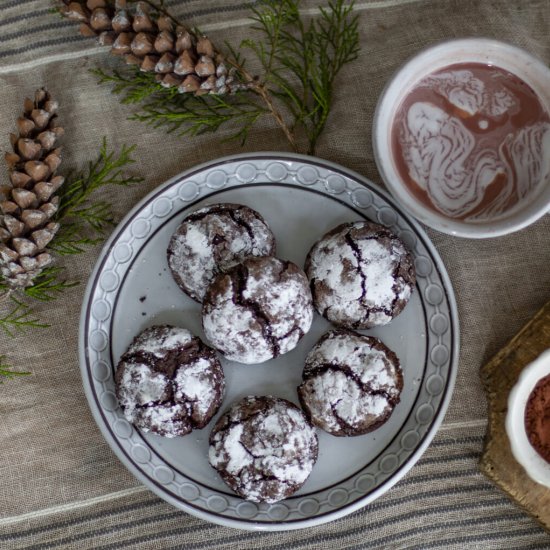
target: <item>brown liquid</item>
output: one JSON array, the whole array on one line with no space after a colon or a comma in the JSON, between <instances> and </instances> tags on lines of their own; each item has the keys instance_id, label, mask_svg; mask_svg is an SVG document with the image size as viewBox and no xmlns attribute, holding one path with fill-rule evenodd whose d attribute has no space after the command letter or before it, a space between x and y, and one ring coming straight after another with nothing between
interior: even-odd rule
<instances>
[{"instance_id":1,"label":"brown liquid","mask_svg":"<svg viewBox=\"0 0 550 550\"><path fill-rule=\"evenodd\" d=\"M545 182L550 184L550 175L545 167L549 164L550 115L534 91L520 78L498 67L477 63L463 63L446 67L423 78L404 99L394 119L392 135L392 153L399 174L415 197L431 209L453 218L475 221L497 217L508 211Z\"/></svg>"}]
</instances>

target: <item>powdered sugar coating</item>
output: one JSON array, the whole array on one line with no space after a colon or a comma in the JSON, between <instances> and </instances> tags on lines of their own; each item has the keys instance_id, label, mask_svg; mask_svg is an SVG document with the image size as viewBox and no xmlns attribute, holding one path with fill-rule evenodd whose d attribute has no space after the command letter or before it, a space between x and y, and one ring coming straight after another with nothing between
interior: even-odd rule
<instances>
[{"instance_id":1,"label":"powdered sugar coating","mask_svg":"<svg viewBox=\"0 0 550 550\"><path fill-rule=\"evenodd\" d=\"M186 217L172 237L167 251L169 267L176 282L184 292L201 303L207 288L217 274L228 269L250 256L261 256L270 255L275 252L275 242L273 234L259 213L243 205L225 203L211 205L196 211Z\"/></svg>"},{"instance_id":2,"label":"powdered sugar coating","mask_svg":"<svg viewBox=\"0 0 550 550\"><path fill-rule=\"evenodd\" d=\"M298 407L286 400L269 396L259 397L249 396L234 404L217 422L210 436L209 461L231 488L245 499L257 502L276 502L293 494L305 483L317 459L318 451L318 441L315 431Z\"/></svg>"},{"instance_id":3,"label":"powdered sugar coating","mask_svg":"<svg viewBox=\"0 0 550 550\"><path fill-rule=\"evenodd\" d=\"M303 383L297 388L301 404L308 417L313 424L336 436L351 436L364 434L374 430L387 421L399 401L403 383L402 374L397 356L378 339L345 330L332 330L325 334L307 355L303 376Z\"/></svg>"},{"instance_id":4,"label":"powdered sugar coating","mask_svg":"<svg viewBox=\"0 0 550 550\"><path fill-rule=\"evenodd\" d=\"M348 328L362 329L386 324L402 311L409 300L415 284L415 275L413 259L400 239L384 226L368 222L344 223L323 236L311 249L306 260L306 272L311 282L314 304L317 311L334 324Z\"/></svg>"},{"instance_id":5,"label":"powdered sugar coating","mask_svg":"<svg viewBox=\"0 0 550 550\"><path fill-rule=\"evenodd\" d=\"M195 338L188 330L176 327L168 326L164 326L162 330L158 330L153 327L142 332L136 336L128 348L127 353L149 353L154 355L159 358L163 358L169 353L187 345Z\"/></svg>"},{"instance_id":6,"label":"powdered sugar coating","mask_svg":"<svg viewBox=\"0 0 550 550\"><path fill-rule=\"evenodd\" d=\"M214 351L185 329L164 325L147 328L135 338L119 362L115 376L117 397L126 419L144 432L151 432L168 437L172 437L184 435L195 429L204 427L216 412L221 403L225 386L223 371Z\"/></svg>"},{"instance_id":7,"label":"powdered sugar coating","mask_svg":"<svg viewBox=\"0 0 550 550\"><path fill-rule=\"evenodd\" d=\"M261 363L294 349L302 336L310 329L313 318L313 310L311 293L305 273L293 263L272 257L251 258L217 277L209 288L203 303L203 327L207 338L228 359L248 364Z\"/></svg>"}]
</instances>

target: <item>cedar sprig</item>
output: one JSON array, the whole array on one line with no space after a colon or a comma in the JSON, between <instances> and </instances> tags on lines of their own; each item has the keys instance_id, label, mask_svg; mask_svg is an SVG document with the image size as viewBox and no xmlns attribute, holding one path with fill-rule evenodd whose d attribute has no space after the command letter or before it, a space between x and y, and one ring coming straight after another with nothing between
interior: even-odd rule
<instances>
[{"instance_id":1,"label":"cedar sprig","mask_svg":"<svg viewBox=\"0 0 550 550\"><path fill-rule=\"evenodd\" d=\"M113 69L112 73L108 73L99 68L89 70L91 73L97 76L100 84L112 84L112 93L120 96L120 102L123 104L136 104L150 100L152 98L158 101L164 101L168 102L177 101L182 97L188 97L180 95L176 88L162 86L154 77L151 73L143 72L138 69L134 71L129 70L122 72Z\"/></svg>"},{"instance_id":2,"label":"cedar sprig","mask_svg":"<svg viewBox=\"0 0 550 550\"><path fill-rule=\"evenodd\" d=\"M21 371L16 371L9 365L5 363L5 356L0 356L0 384L7 380L22 376L30 375L32 373Z\"/></svg>"},{"instance_id":3,"label":"cedar sprig","mask_svg":"<svg viewBox=\"0 0 550 550\"><path fill-rule=\"evenodd\" d=\"M135 149L135 145L131 146L123 145L119 152L109 148L106 138L104 138L97 159L89 163L87 169L69 176L59 192L60 201L55 220L61 224L60 229L48 247L61 255L72 255L84 252L86 246L93 246L102 241L110 227L114 226L114 217L110 202L95 199L91 195L104 186L113 185L127 187L143 181L141 177L128 175L125 170L136 161L131 156Z\"/></svg>"},{"instance_id":4,"label":"cedar sprig","mask_svg":"<svg viewBox=\"0 0 550 550\"><path fill-rule=\"evenodd\" d=\"M90 161L86 170L69 177L67 182L59 191L60 203L56 218L61 223L71 217L80 216L82 209L88 207L91 194L101 187L108 185L129 186L143 181L142 177L126 175L125 169L136 161L131 156L137 145L128 146L123 145L119 152L109 149L106 138L103 138L98 157L95 161Z\"/></svg>"},{"instance_id":5,"label":"cedar sprig","mask_svg":"<svg viewBox=\"0 0 550 550\"><path fill-rule=\"evenodd\" d=\"M47 268L37 277L33 280L33 285L24 289L25 296L44 302L52 301L66 290L78 285L78 281L68 281L62 278L63 268L54 266Z\"/></svg>"},{"instance_id":6,"label":"cedar sprig","mask_svg":"<svg viewBox=\"0 0 550 550\"><path fill-rule=\"evenodd\" d=\"M9 337L14 337L15 333L30 328L48 328L50 325L43 323L35 317L31 307L17 298L13 294L9 296L12 306L9 312L1 317L0 318L0 327Z\"/></svg>"},{"instance_id":7,"label":"cedar sprig","mask_svg":"<svg viewBox=\"0 0 550 550\"><path fill-rule=\"evenodd\" d=\"M216 131L223 125L230 123L237 129L230 132L226 140L236 140L244 144L252 127L256 122L267 110L247 102L228 101L222 96L213 96L207 99L195 96L186 96L185 101L185 109L174 107L161 101L150 101L142 107L142 111L132 115L129 119L144 122L156 128L163 126L167 128L168 133L174 132L181 136L188 135L198 135Z\"/></svg>"},{"instance_id":8,"label":"cedar sprig","mask_svg":"<svg viewBox=\"0 0 550 550\"><path fill-rule=\"evenodd\" d=\"M120 94L122 103L143 103L141 110L130 116L130 120L138 120L154 127L166 127L168 133L174 132L178 135L198 135L218 130L224 124L233 123L233 127L237 127L227 139L234 139L244 143L250 130L254 124L267 110L256 102L255 98L249 95L241 94L230 99L226 96L220 95L202 96L178 94L174 88L167 88L160 85L153 74L141 72L135 68L135 74L123 74L119 71L108 74L99 69L92 71L100 78L100 82L114 82L113 93Z\"/></svg>"},{"instance_id":9,"label":"cedar sprig","mask_svg":"<svg viewBox=\"0 0 550 550\"><path fill-rule=\"evenodd\" d=\"M330 0L327 7L320 7L318 17L307 18L300 11L300 0L263 0L252 7L253 28L259 35L259 39L248 39L242 42L239 50L226 45L223 58L233 68L235 76L244 86L229 94L210 93L205 95L180 94L177 87L160 85L158 73L135 70L107 73L101 70L95 71L101 83L112 83L114 93L119 94L123 103L140 104L143 110L130 118L183 135L194 135L216 131L223 127L230 126L230 136L244 142L255 123L264 115L271 116L283 132L292 149L314 154L318 140L326 125L334 99L338 76L343 66L357 58L359 53L358 17L354 12L354 1ZM242 57L242 51L252 52L259 60L263 73L256 76L249 72ZM169 16L178 26L185 27L160 2L145 0L153 9L152 16ZM199 31L189 31L196 36L202 35Z\"/></svg>"},{"instance_id":10,"label":"cedar sprig","mask_svg":"<svg viewBox=\"0 0 550 550\"><path fill-rule=\"evenodd\" d=\"M305 23L300 14L297 0L266 0L260 8L253 8L254 29L264 35L264 41L248 39L242 42L241 47L248 48L254 52L260 61L264 70L264 81L273 95L283 102L292 119L291 126L294 133L301 131L305 133L309 147L308 153L313 154L319 137L324 129L332 106L337 76L344 65L355 60L359 52L358 16L353 14L353 2L346 5L343 0L330 1L327 8L320 7L320 17Z\"/></svg>"}]
</instances>

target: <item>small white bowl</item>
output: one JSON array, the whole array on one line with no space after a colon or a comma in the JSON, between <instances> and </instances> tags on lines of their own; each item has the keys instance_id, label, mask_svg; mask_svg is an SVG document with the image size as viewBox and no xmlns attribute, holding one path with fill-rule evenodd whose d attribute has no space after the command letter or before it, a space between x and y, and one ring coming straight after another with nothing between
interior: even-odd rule
<instances>
[{"instance_id":1,"label":"small white bowl","mask_svg":"<svg viewBox=\"0 0 550 550\"><path fill-rule=\"evenodd\" d=\"M525 410L528 399L533 389L540 380L550 374L550 350L546 350L534 361L524 368L510 394L508 400L508 409L505 424L506 431L510 442L512 453L519 464L521 464L529 476L538 483L550 487L550 464L537 453L529 441L525 426Z\"/></svg>"},{"instance_id":2,"label":"small white bowl","mask_svg":"<svg viewBox=\"0 0 550 550\"><path fill-rule=\"evenodd\" d=\"M402 205L421 222L437 230L452 235L471 238L487 238L507 234L523 228L537 220L550 209L550 181L540 185L522 202L496 218L485 221L465 221L448 217L429 208L416 198L400 177L392 152L392 135L395 116L404 99L424 77L448 66L463 63L479 63L499 67L519 77L533 89L546 109L550 112L550 67L529 53L512 45L491 39L477 38L468 38L439 43L422 51L402 66L388 83L381 95L376 108L373 126L373 146L375 159L381 176L389 190Z\"/></svg>"}]
</instances>

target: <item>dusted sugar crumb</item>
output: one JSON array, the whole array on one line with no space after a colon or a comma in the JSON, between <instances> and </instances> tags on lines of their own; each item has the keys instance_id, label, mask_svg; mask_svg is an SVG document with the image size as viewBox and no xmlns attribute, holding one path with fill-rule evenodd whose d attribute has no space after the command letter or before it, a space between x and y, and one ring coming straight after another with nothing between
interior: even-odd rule
<instances>
[{"instance_id":1,"label":"dusted sugar crumb","mask_svg":"<svg viewBox=\"0 0 550 550\"><path fill-rule=\"evenodd\" d=\"M287 400L268 396L257 397L249 396L234 404L230 408L217 422L210 436L209 459L211 465L217 470L228 486L244 498L251 501L272 503L291 496L306 482L317 459L318 451L318 443L315 431L300 409Z\"/></svg>"}]
</instances>

